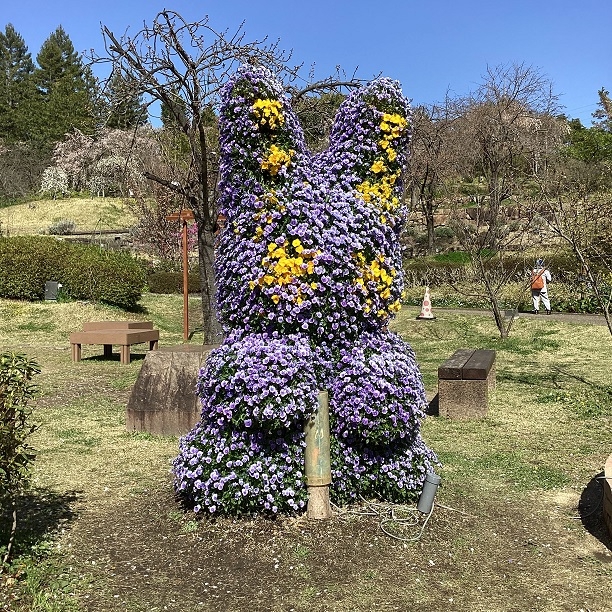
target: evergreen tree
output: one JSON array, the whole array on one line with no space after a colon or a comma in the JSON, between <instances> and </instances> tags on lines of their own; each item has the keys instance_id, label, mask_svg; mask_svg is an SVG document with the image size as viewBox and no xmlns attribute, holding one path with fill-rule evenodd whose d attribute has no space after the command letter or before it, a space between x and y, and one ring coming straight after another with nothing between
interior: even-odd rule
<instances>
[{"instance_id":1,"label":"evergreen tree","mask_svg":"<svg viewBox=\"0 0 612 612\"><path fill-rule=\"evenodd\" d=\"M84 65L82 58L75 50L71 40L60 25L43 44L37 58L38 67L33 76L38 92L35 117L31 138L50 144L57 141L74 128L86 133L91 133L96 125L97 114L96 93L96 83L90 68Z\"/></svg>"},{"instance_id":2,"label":"evergreen tree","mask_svg":"<svg viewBox=\"0 0 612 612\"><path fill-rule=\"evenodd\" d=\"M594 122L595 126L609 133L612 132L612 99L611 99L608 91L602 87L598 92L599 99L598 108L592 115L598 121Z\"/></svg>"},{"instance_id":3,"label":"evergreen tree","mask_svg":"<svg viewBox=\"0 0 612 612\"><path fill-rule=\"evenodd\" d=\"M587 128L582 125L579 119L574 119L569 122L570 131L568 136L564 153L568 157L576 159L589 164L597 164L601 162L608 162L608 165L612 160L612 133L597 125Z\"/></svg>"},{"instance_id":4,"label":"evergreen tree","mask_svg":"<svg viewBox=\"0 0 612 612\"><path fill-rule=\"evenodd\" d=\"M123 76L120 72L115 72L108 81L107 103L108 107L106 125L110 128L124 129L141 126L147 123L148 117L147 106L143 103L141 94L138 90L137 85L134 80Z\"/></svg>"},{"instance_id":5,"label":"evergreen tree","mask_svg":"<svg viewBox=\"0 0 612 612\"><path fill-rule=\"evenodd\" d=\"M23 139L26 119L24 110L26 99L34 93L31 87L30 77L34 71L34 65L23 38L14 28L11 24L7 24L4 33L0 31L0 137L8 141L14 141Z\"/></svg>"}]
</instances>

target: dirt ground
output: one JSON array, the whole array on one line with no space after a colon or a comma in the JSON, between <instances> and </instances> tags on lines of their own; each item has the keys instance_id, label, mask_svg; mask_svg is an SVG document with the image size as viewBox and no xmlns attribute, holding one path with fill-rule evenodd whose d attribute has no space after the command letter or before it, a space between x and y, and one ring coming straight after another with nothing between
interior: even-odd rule
<instances>
[{"instance_id":1,"label":"dirt ground","mask_svg":"<svg viewBox=\"0 0 612 612\"><path fill-rule=\"evenodd\" d=\"M426 515L414 512L409 523L383 522L391 516L388 508L363 506L320 522L306 518L192 520L192 515L180 512L168 486L136 496L116 507L82 509L60 541L63 548L69 547L70 570L79 576L83 589L79 597L84 609L94 612L183 610L230 611L364 611L368 610L477 611L612 611L612 599L604 579L612 569L611 543L602 525L599 509L600 487L595 481L577 499L555 499L556 514L545 516L537 510L540 499L492 500L485 508L471 507L468 499L453 501L466 507L464 512L439 502L425 526ZM568 512L577 511L575 526L565 527Z\"/></svg>"}]
</instances>

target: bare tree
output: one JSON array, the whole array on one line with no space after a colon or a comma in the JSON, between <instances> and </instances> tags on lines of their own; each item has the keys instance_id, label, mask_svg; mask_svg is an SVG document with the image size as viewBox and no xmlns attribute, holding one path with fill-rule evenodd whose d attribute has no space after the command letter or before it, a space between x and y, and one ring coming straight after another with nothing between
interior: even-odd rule
<instances>
[{"instance_id":1,"label":"bare tree","mask_svg":"<svg viewBox=\"0 0 612 612\"><path fill-rule=\"evenodd\" d=\"M560 143L560 134L554 119L558 112L558 97L553 92L551 82L535 68L522 64L488 68L483 81L474 94L458 102L463 106L461 129L464 145L461 157L463 164L463 175L473 179L478 178L480 186L472 195L475 204L485 207L489 219L488 248L495 248L497 241L496 230L502 224L496 223L502 203L519 193L542 163L548 152L552 152Z\"/></svg>"},{"instance_id":2,"label":"bare tree","mask_svg":"<svg viewBox=\"0 0 612 612\"><path fill-rule=\"evenodd\" d=\"M427 252L432 255L435 251L435 216L448 194L448 186L457 176L457 161L454 148L453 129L456 118L455 106L448 97L443 105L421 106L416 108L413 114L411 126L412 134L410 155L406 172L407 184L410 194L412 210L419 208L424 217L427 231Z\"/></svg>"},{"instance_id":3,"label":"bare tree","mask_svg":"<svg viewBox=\"0 0 612 612\"><path fill-rule=\"evenodd\" d=\"M175 166L176 176L170 179L152 171L145 172L145 177L180 195L187 207L193 209L198 229L199 264L202 292L203 326L204 343L220 342L222 332L216 316L215 301L214 246L218 223L215 192L216 181L214 151L211 147L211 136L217 131L210 124L211 112L218 104L220 90L239 65L250 63L266 65L278 74L285 74L289 80L295 77L299 67L289 68L290 54L280 49L277 43L270 44L265 40L246 41L242 25L234 32L214 30L207 18L189 24L176 12L164 10L155 17L151 26L146 25L134 35L116 36L107 26L102 28L105 44L106 57L97 57L93 60L112 62L114 74L121 74L124 81L134 84L150 101L162 103L166 121L171 122L187 142L188 163L181 169L180 165ZM343 83L338 79L329 78L319 83L321 92ZM316 91L315 85L309 85L302 93ZM303 95L293 86L293 94Z\"/></svg>"},{"instance_id":4,"label":"bare tree","mask_svg":"<svg viewBox=\"0 0 612 612\"><path fill-rule=\"evenodd\" d=\"M473 283L488 301L502 337L508 337L511 322L503 317L500 302L500 291L511 278L516 278L517 270L503 266L504 254L509 250L524 251L531 239L529 231L532 220L523 201L533 185L534 178L546 168L550 157L555 154L562 141L563 123L555 119L558 109L551 82L537 70L522 64L488 69L485 78L474 94L458 101L460 118L454 124L457 168L462 179L458 184L453 210L453 229L463 248L470 253L474 267ZM497 256L498 265L492 265L492 254Z\"/></svg>"},{"instance_id":5,"label":"bare tree","mask_svg":"<svg viewBox=\"0 0 612 612\"><path fill-rule=\"evenodd\" d=\"M581 267L581 274L589 293L593 295L604 315L609 332L612 334L612 194L610 188L610 161L588 162L559 155L555 164L548 167L547 172L538 175L538 184L540 188L541 204L536 210L553 233L570 247Z\"/></svg>"}]
</instances>

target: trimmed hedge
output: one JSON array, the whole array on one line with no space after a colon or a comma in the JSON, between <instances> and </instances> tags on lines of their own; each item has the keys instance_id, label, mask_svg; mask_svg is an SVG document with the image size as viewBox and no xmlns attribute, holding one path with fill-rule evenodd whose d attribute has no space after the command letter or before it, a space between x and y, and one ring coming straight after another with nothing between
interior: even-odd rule
<instances>
[{"instance_id":1,"label":"trimmed hedge","mask_svg":"<svg viewBox=\"0 0 612 612\"><path fill-rule=\"evenodd\" d=\"M183 289L183 276L182 272L153 272L149 274L147 280L149 291L156 294L163 294L182 293ZM198 272L191 272L188 276L188 289L189 293L199 293L201 289L200 277Z\"/></svg>"},{"instance_id":2,"label":"trimmed hedge","mask_svg":"<svg viewBox=\"0 0 612 612\"><path fill-rule=\"evenodd\" d=\"M98 301L126 309L133 309L141 297L145 284L145 272L140 263L128 253L119 251L105 251L96 246L71 243L53 238L34 236L0 238L0 297L35 301L44 299L45 282L50 281L62 283L62 293L70 298Z\"/></svg>"}]
</instances>

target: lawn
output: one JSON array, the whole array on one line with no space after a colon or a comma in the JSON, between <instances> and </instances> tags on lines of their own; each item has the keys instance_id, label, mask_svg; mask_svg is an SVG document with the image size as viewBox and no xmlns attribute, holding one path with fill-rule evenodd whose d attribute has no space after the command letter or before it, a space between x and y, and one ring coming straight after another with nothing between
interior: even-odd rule
<instances>
[{"instance_id":1,"label":"lawn","mask_svg":"<svg viewBox=\"0 0 612 612\"><path fill-rule=\"evenodd\" d=\"M24 351L43 368L38 380L42 393L34 413L40 427L32 441L38 450L32 491L22 501L21 537L10 579L0 577L0 610L55 611L326 611L602 611L612 609L612 596L605 579L612 576L611 542L601 520L601 485L597 479L611 450L612 388L609 369L612 341L605 327L574 324L546 317L517 319L510 339L501 342L491 317L438 311L436 321L417 321L418 308L402 310L394 326L414 347L430 398L435 394L437 366L458 347L494 348L497 352L497 384L486 419L463 422L427 417L423 424L424 439L439 454L442 482L430 520L411 508L366 502L358 507L338 509L333 520L314 522L301 517L198 520L180 508L172 494L170 464L177 451L177 439L125 432L125 406L146 351L134 346L130 365L100 359L100 347L83 347L83 362L71 364L68 335L86 320L126 318L151 319L160 331L160 345L182 342L182 296L144 296L142 313L132 314L89 303L29 303L0 300L0 349ZM191 303L193 325L198 325L198 302ZM7 532L9 519L3 517L0 530Z\"/></svg>"}]
</instances>

